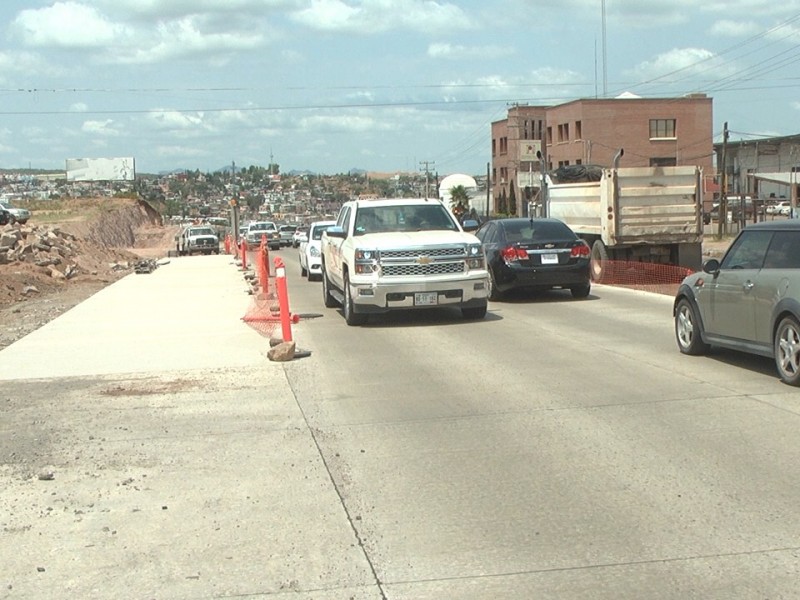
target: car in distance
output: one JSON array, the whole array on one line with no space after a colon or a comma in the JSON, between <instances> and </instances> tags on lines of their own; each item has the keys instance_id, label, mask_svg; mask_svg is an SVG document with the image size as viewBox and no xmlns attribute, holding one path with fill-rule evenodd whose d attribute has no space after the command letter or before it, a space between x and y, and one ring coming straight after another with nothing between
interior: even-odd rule
<instances>
[{"instance_id":1,"label":"car in distance","mask_svg":"<svg viewBox=\"0 0 800 600\"><path fill-rule=\"evenodd\" d=\"M290 247L292 243L293 236L297 228L297 225L291 225L285 224L280 226L279 225L280 246Z\"/></svg>"},{"instance_id":2,"label":"car in distance","mask_svg":"<svg viewBox=\"0 0 800 600\"><path fill-rule=\"evenodd\" d=\"M337 221L330 220L314 222L310 225L306 241L300 242L299 249L299 259L302 276L307 276L310 281L320 278L322 273L321 266L322 261L321 256L321 240L323 232L335 225Z\"/></svg>"},{"instance_id":3,"label":"car in distance","mask_svg":"<svg viewBox=\"0 0 800 600\"><path fill-rule=\"evenodd\" d=\"M9 222L12 224L16 222L22 225L26 224L30 218L31 214L28 209L16 207L12 206L8 200L4 199L0 199L0 207L10 215Z\"/></svg>"},{"instance_id":4,"label":"car in distance","mask_svg":"<svg viewBox=\"0 0 800 600\"><path fill-rule=\"evenodd\" d=\"M177 252L179 256L186 255L191 255L195 253L210 254L219 254L219 239L214 230L210 226L196 225L192 225L184 228L177 238Z\"/></svg>"},{"instance_id":5,"label":"car in distance","mask_svg":"<svg viewBox=\"0 0 800 600\"><path fill-rule=\"evenodd\" d=\"M591 290L590 260L591 248L561 220L549 218L507 218L487 221L474 233L482 242L486 256L489 275L489 300L498 300L507 292L517 289L530 290L545 290L555 288L569 289L574 298L586 298Z\"/></svg>"},{"instance_id":6,"label":"car in distance","mask_svg":"<svg viewBox=\"0 0 800 600\"><path fill-rule=\"evenodd\" d=\"M266 221L257 221L249 224L245 236L246 244L249 250L255 249L261 244L262 236L266 238L267 247L271 250L275 250L279 249L281 245L280 234L277 227L274 222Z\"/></svg>"},{"instance_id":7,"label":"car in distance","mask_svg":"<svg viewBox=\"0 0 800 600\"><path fill-rule=\"evenodd\" d=\"M308 240L308 226L298 226L292 237L292 248L298 248L301 242Z\"/></svg>"},{"instance_id":8,"label":"car in distance","mask_svg":"<svg viewBox=\"0 0 800 600\"><path fill-rule=\"evenodd\" d=\"M715 346L774 358L781 381L794 386L800 385L800 220L778 220L752 224L742 230L720 260L713 258L704 263L702 271L687 276L680 285L673 304L674 326L679 352L690 355L703 355Z\"/></svg>"}]
</instances>

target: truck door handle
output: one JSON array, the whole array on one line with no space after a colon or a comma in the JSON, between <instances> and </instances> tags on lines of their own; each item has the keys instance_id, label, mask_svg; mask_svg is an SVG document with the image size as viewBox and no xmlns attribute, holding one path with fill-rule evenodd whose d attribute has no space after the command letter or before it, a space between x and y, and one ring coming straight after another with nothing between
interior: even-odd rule
<instances>
[{"instance_id":1,"label":"truck door handle","mask_svg":"<svg viewBox=\"0 0 800 600\"><path fill-rule=\"evenodd\" d=\"M754 287L754 283L753 282L748 280L748 281L743 284L743 288L745 291L749 291Z\"/></svg>"}]
</instances>

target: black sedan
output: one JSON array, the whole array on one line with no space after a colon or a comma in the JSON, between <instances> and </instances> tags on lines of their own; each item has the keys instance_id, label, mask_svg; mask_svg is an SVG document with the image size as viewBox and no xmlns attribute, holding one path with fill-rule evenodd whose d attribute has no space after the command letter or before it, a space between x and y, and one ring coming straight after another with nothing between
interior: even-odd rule
<instances>
[{"instance_id":1,"label":"black sedan","mask_svg":"<svg viewBox=\"0 0 800 600\"><path fill-rule=\"evenodd\" d=\"M489 221L483 224L475 233L484 246L490 278L490 300L497 300L506 292L514 289L543 290L554 288L570 289L573 298L586 298L590 292L590 248L561 220L547 218L509 218Z\"/></svg>"}]
</instances>

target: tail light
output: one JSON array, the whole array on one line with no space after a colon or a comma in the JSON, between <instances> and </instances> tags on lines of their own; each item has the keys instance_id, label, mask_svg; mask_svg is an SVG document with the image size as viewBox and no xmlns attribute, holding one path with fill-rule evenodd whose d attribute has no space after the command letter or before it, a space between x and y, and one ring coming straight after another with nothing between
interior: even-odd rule
<instances>
[{"instance_id":1,"label":"tail light","mask_svg":"<svg viewBox=\"0 0 800 600\"><path fill-rule=\"evenodd\" d=\"M591 253L590 249L588 245L585 241L581 240L572 247L570 254L570 258L588 258Z\"/></svg>"},{"instance_id":2,"label":"tail light","mask_svg":"<svg viewBox=\"0 0 800 600\"><path fill-rule=\"evenodd\" d=\"M501 251L501 255L506 262L511 262L521 260L528 260L529 256L526 249L515 246L508 246Z\"/></svg>"}]
</instances>

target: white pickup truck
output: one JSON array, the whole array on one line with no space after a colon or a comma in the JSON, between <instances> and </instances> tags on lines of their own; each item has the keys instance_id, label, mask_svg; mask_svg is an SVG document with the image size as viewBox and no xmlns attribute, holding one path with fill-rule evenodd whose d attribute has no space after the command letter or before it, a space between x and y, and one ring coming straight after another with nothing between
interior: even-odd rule
<instances>
[{"instance_id":1,"label":"white pickup truck","mask_svg":"<svg viewBox=\"0 0 800 600\"><path fill-rule=\"evenodd\" d=\"M482 319L487 312L488 276L484 252L479 240L473 235L464 231L450 212L439 199L380 199L350 201L343 205L335 226L328 228L322 237L322 282L324 303L329 309L341 304L347 325L362 325L370 313L382 313L397 309L430 308L440 306L458 306L466 319Z\"/></svg>"}]
</instances>

